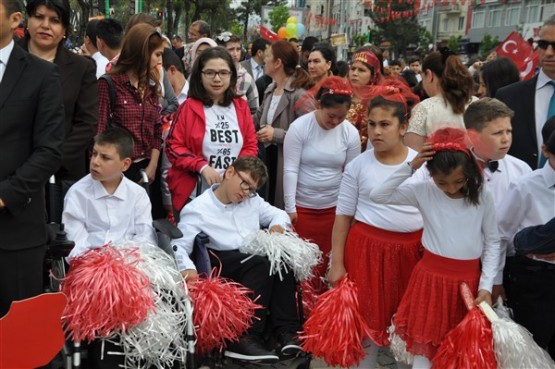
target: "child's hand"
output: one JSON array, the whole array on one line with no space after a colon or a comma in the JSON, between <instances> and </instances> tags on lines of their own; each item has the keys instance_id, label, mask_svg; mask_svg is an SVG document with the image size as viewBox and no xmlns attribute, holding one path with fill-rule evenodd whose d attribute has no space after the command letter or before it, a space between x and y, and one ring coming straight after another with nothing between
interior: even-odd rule
<instances>
[{"instance_id":1,"label":"child's hand","mask_svg":"<svg viewBox=\"0 0 555 369\"><path fill-rule=\"evenodd\" d=\"M479 290L477 296L475 300L475 304L478 305L483 301L485 301L488 305L492 306L492 296L490 292L486 290Z\"/></svg>"},{"instance_id":2,"label":"child's hand","mask_svg":"<svg viewBox=\"0 0 555 369\"><path fill-rule=\"evenodd\" d=\"M430 160L432 159L435 152L432 148L432 144L428 143L425 143L422 147L422 148L415 158L411 161L411 166L414 170L418 170L425 162Z\"/></svg>"},{"instance_id":3,"label":"child's hand","mask_svg":"<svg viewBox=\"0 0 555 369\"><path fill-rule=\"evenodd\" d=\"M198 278L198 274L196 270L194 269L188 269L181 271L181 274L187 283L188 282L194 280Z\"/></svg>"},{"instance_id":4,"label":"child's hand","mask_svg":"<svg viewBox=\"0 0 555 369\"><path fill-rule=\"evenodd\" d=\"M285 228L283 226L279 225L274 225L269 229L269 233L278 233L282 234L285 233Z\"/></svg>"}]
</instances>

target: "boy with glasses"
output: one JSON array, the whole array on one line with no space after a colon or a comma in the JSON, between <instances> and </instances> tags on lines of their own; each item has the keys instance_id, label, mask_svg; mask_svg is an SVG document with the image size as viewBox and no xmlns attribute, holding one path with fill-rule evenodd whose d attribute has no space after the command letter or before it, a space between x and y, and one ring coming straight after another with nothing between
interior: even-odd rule
<instances>
[{"instance_id":1,"label":"boy with glasses","mask_svg":"<svg viewBox=\"0 0 555 369\"><path fill-rule=\"evenodd\" d=\"M259 296L258 303L271 311L270 319L274 334L280 345L281 355L293 355L300 351L296 334L300 327L295 298L295 281L292 272L283 275L283 280L277 275L269 276L270 263L266 257L254 256L238 251L252 233L267 227L269 231L283 233L290 225L289 217L283 210L273 207L256 194L256 190L265 182L268 176L266 167L259 158L251 156L237 158L224 174L222 183L214 185L183 208L181 212L178 227L183 232L183 238L172 240L179 269L187 280L196 279L197 273L195 267L189 256L193 249L194 239L198 233L203 232L209 237L210 258L212 265L221 265L221 277L232 279L253 291L252 298ZM278 357L274 352L267 349L262 338L266 325L267 309L258 309L256 313L257 318L246 334L240 338L239 342L231 343L224 354L229 357L243 360L269 363L278 361Z\"/></svg>"}]
</instances>

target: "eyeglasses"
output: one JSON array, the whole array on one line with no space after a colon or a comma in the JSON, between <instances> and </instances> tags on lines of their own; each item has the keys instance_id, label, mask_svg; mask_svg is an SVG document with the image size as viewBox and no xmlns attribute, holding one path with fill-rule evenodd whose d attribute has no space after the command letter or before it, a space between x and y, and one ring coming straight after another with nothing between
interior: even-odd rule
<instances>
[{"instance_id":1,"label":"eyeglasses","mask_svg":"<svg viewBox=\"0 0 555 369\"><path fill-rule=\"evenodd\" d=\"M240 186L243 191L248 191L249 193L249 197L251 198L256 196L256 188L251 186L248 181L246 181L244 177L241 175L239 171L234 172L236 173L241 180Z\"/></svg>"},{"instance_id":2,"label":"eyeglasses","mask_svg":"<svg viewBox=\"0 0 555 369\"><path fill-rule=\"evenodd\" d=\"M206 78L210 79L214 79L216 76L217 75L222 79L226 79L230 77L232 73L231 71L227 70L213 71L215 70L208 70L204 71L201 71L201 72Z\"/></svg>"},{"instance_id":3,"label":"eyeglasses","mask_svg":"<svg viewBox=\"0 0 555 369\"><path fill-rule=\"evenodd\" d=\"M555 41L540 40L537 42L537 46L542 49L545 50L550 46L552 47L555 52Z\"/></svg>"}]
</instances>

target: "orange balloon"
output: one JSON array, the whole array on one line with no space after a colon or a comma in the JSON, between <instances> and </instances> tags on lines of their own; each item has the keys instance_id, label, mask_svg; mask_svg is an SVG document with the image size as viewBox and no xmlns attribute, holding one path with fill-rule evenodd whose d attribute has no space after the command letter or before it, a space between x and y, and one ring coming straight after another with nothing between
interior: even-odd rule
<instances>
[{"instance_id":1,"label":"orange balloon","mask_svg":"<svg viewBox=\"0 0 555 369\"><path fill-rule=\"evenodd\" d=\"M287 32L286 27L282 27L278 30L278 34L279 38L284 39L288 38L288 36Z\"/></svg>"}]
</instances>

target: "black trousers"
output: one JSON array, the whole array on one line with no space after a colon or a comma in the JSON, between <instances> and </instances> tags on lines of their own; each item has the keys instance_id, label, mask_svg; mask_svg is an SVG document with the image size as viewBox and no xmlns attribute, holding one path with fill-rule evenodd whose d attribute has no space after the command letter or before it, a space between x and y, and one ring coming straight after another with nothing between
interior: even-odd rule
<instances>
[{"instance_id":1,"label":"black trousers","mask_svg":"<svg viewBox=\"0 0 555 369\"><path fill-rule=\"evenodd\" d=\"M252 297L260 296L256 302L267 309L256 309L256 318L248 333L261 335L265 332L267 312L270 311L270 321L273 331L286 331L294 333L300 330L300 323L297 310L295 277L292 272L282 273L283 281L277 275L269 276L270 263L267 258L260 256L253 256L237 251L220 251L210 250L210 261L213 266L221 265L221 276L239 283L253 291ZM247 258L250 258L246 262L240 263Z\"/></svg>"},{"instance_id":2,"label":"black trousers","mask_svg":"<svg viewBox=\"0 0 555 369\"><path fill-rule=\"evenodd\" d=\"M504 285L506 290L509 306L513 309L515 321L528 329L532 334L537 344L548 351L551 357L555 360L555 265L530 259L524 256L515 256L507 259L504 272Z\"/></svg>"},{"instance_id":3,"label":"black trousers","mask_svg":"<svg viewBox=\"0 0 555 369\"><path fill-rule=\"evenodd\" d=\"M0 250L0 317L4 316L9 310L12 301L20 300L36 296L44 292L44 287L43 272L45 252L46 250L44 245L36 247L19 250Z\"/></svg>"}]
</instances>

